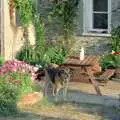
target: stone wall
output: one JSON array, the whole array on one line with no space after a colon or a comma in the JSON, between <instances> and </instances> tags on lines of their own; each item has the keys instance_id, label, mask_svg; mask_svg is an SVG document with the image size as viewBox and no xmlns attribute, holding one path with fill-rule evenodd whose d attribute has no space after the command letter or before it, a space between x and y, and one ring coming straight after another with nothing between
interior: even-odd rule
<instances>
[{"instance_id":1,"label":"stone wall","mask_svg":"<svg viewBox=\"0 0 120 120\"><path fill-rule=\"evenodd\" d=\"M115 27L120 26L120 0L112 0L112 15L111 19L112 27Z\"/></svg>"},{"instance_id":2,"label":"stone wall","mask_svg":"<svg viewBox=\"0 0 120 120\"><path fill-rule=\"evenodd\" d=\"M81 47L82 45L85 49L85 54L88 55L101 55L105 53L109 53L111 52L111 48L109 42L110 44L110 38L108 37L102 37L88 36L76 36L76 41L77 42L73 43L73 47L71 49L71 53L69 54L74 55L79 55Z\"/></svg>"},{"instance_id":3,"label":"stone wall","mask_svg":"<svg viewBox=\"0 0 120 120\"><path fill-rule=\"evenodd\" d=\"M71 51L71 55L79 55L80 50L81 46L84 46L86 51L86 54L93 55L95 55L102 54L102 53L110 51L109 44L108 46L109 40L109 38L107 37L99 37L87 36L83 36L81 35L83 31L83 0L80 0L80 4L78 5L77 14L77 15L74 22L75 22L76 27L75 30L76 42L74 43L73 44ZM48 21L48 17L49 13L50 12L52 8L52 4L49 2L45 0L37 0L39 1L38 4L38 9L40 13L43 17L43 19L45 23L45 30L46 28L45 33L46 39L49 41L57 41L60 37L61 33L61 29L59 27L59 21L55 20L52 21L54 21L53 23L49 23Z\"/></svg>"},{"instance_id":4,"label":"stone wall","mask_svg":"<svg viewBox=\"0 0 120 120\"><path fill-rule=\"evenodd\" d=\"M75 31L76 41L77 42L73 43L73 48L71 50L71 54L75 55L79 55L80 50L81 46L84 46L86 51L86 54L93 55L98 55L102 54L106 52L111 52L111 49L109 45L110 41L110 38L108 37L100 36L102 37L92 36L82 36L83 28L83 0L80 0L80 3L78 7L77 13L77 17L75 19L75 23L76 27ZM45 22L46 34L46 39L50 41L52 40L57 41L60 36L61 32L61 28L58 27L59 23L59 21L54 21L54 23L48 23L48 15L52 8L52 5L45 0L37 0L41 2L38 5L38 6L40 13L43 17ZM111 6L112 9L111 14L111 23L112 27L116 27L120 25L120 0L110 0L112 1Z\"/></svg>"}]
</instances>

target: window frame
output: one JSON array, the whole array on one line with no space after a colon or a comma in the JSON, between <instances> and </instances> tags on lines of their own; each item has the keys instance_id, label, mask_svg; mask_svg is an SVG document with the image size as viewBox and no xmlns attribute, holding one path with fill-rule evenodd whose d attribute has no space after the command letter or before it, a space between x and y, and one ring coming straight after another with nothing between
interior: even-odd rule
<instances>
[{"instance_id":1,"label":"window frame","mask_svg":"<svg viewBox=\"0 0 120 120\"><path fill-rule=\"evenodd\" d=\"M110 34L111 30L111 0L108 0L108 11L106 12L101 12L101 11L98 13L107 13L108 15L108 29L94 29L93 26L93 13L95 13L93 9L93 0L83 0L83 35L87 35L88 33L88 35L93 34L97 34L95 35L100 34L104 34L102 35ZM100 33L104 30L108 32L106 33ZM89 17L89 21L88 19Z\"/></svg>"}]
</instances>

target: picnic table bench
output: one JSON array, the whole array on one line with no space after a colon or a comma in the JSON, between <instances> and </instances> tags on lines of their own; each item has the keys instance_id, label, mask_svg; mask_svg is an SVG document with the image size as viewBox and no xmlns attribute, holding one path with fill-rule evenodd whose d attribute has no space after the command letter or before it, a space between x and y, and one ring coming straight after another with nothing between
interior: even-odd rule
<instances>
[{"instance_id":1,"label":"picnic table bench","mask_svg":"<svg viewBox=\"0 0 120 120\"><path fill-rule=\"evenodd\" d=\"M97 94L101 96L102 95L100 90L98 82L96 80L95 76L93 74L93 70L91 69L93 65L96 65L94 64L98 63L99 57L97 56L85 56L85 59L81 61L79 58L80 57L76 57L73 56L69 57L69 59L63 64L66 66L67 66L72 69L76 69L77 70L79 74L83 74L83 73L88 75L90 81L93 85L97 93Z\"/></svg>"},{"instance_id":2,"label":"picnic table bench","mask_svg":"<svg viewBox=\"0 0 120 120\"><path fill-rule=\"evenodd\" d=\"M115 71L115 69L107 69L98 77L96 77L96 81L97 80L101 83L107 83L108 80L114 75Z\"/></svg>"}]
</instances>

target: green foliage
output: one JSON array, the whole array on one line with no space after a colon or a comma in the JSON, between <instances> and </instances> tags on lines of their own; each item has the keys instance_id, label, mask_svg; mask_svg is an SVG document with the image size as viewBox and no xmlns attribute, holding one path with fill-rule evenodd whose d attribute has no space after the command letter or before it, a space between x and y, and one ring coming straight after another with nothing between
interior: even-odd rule
<instances>
[{"instance_id":1,"label":"green foliage","mask_svg":"<svg viewBox=\"0 0 120 120\"><path fill-rule=\"evenodd\" d=\"M52 63L61 64L63 63L66 57L68 52L64 47L56 46L49 46L45 51L45 53L43 50L43 53L39 54L39 49L33 49L33 47L25 48L21 49L21 50L16 56L17 59L24 61L30 64L34 64L32 65L38 64L44 66L46 64ZM27 56L26 54L27 51Z\"/></svg>"},{"instance_id":2,"label":"green foliage","mask_svg":"<svg viewBox=\"0 0 120 120\"><path fill-rule=\"evenodd\" d=\"M117 52L118 51L120 51L120 26L118 27L113 29L111 33L111 41L112 49Z\"/></svg>"},{"instance_id":3,"label":"green foliage","mask_svg":"<svg viewBox=\"0 0 120 120\"><path fill-rule=\"evenodd\" d=\"M36 42L35 47L36 57L37 61L41 60L43 57L45 53L46 47L46 45L44 35L44 25L42 19L38 14L35 18L35 22L34 22L36 34Z\"/></svg>"},{"instance_id":4,"label":"green foliage","mask_svg":"<svg viewBox=\"0 0 120 120\"><path fill-rule=\"evenodd\" d=\"M48 49L44 56L43 60L47 63L51 63L60 64L64 63L65 58L67 54L67 50L66 52L65 48L57 46L50 46L52 47L48 47Z\"/></svg>"},{"instance_id":5,"label":"green foliage","mask_svg":"<svg viewBox=\"0 0 120 120\"><path fill-rule=\"evenodd\" d=\"M4 59L1 55L0 57L0 64L1 66L4 62Z\"/></svg>"},{"instance_id":6,"label":"green foliage","mask_svg":"<svg viewBox=\"0 0 120 120\"><path fill-rule=\"evenodd\" d=\"M23 46L21 50L17 53L16 58L16 59L27 62L27 63L31 64L35 64L36 60L36 55L35 57L36 54L34 49L33 46L29 45L26 47L27 46Z\"/></svg>"},{"instance_id":7,"label":"green foliage","mask_svg":"<svg viewBox=\"0 0 120 120\"><path fill-rule=\"evenodd\" d=\"M21 25L25 28L25 27L29 27L27 26L32 22L33 18L33 9L32 0L14 0L14 4L17 11L19 15Z\"/></svg>"},{"instance_id":8,"label":"green foliage","mask_svg":"<svg viewBox=\"0 0 120 120\"><path fill-rule=\"evenodd\" d=\"M41 18L38 14L36 10L35 6L32 2L34 1L31 0L14 0L15 6L19 13L20 19L21 24L25 31L25 35L26 35L25 37L26 41L24 42L26 42L24 46L23 47L20 52L19 51L16 57L17 59L26 61L27 63L34 64L39 63L43 57L43 56L45 52L45 47L44 30L44 26ZM35 27L36 37L36 41L35 46L31 46L28 39L27 32L28 32L27 29L28 25L33 21L33 23Z\"/></svg>"},{"instance_id":9,"label":"green foliage","mask_svg":"<svg viewBox=\"0 0 120 120\"><path fill-rule=\"evenodd\" d=\"M19 98L23 93L27 92L31 92L32 90L32 83L31 79L29 75L25 73L23 74L24 73L13 72L9 72L9 73L1 75L0 76L0 114L5 115L16 114L17 110L18 112L17 107L17 102Z\"/></svg>"},{"instance_id":10,"label":"green foliage","mask_svg":"<svg viewBox=\"0 0 120 120\"><path fill-rule=\"evenodd\" d=\"M108 67L112 68L110 67L115 68L116 68L120 67L120 55L118 54L117 53L119 53L120 49L120 26L118 27L113 29L111 33L111 42L112 50L116 52L116 53L117 54L112 54L104 55L102 56L100 62L103 69L110 68Z\"/></svg>"},{"instance_id":11,"label":"green foliage","mask_svg":"<svg viewBox=\"0 0 120 120\"><path fill-rule=\"evenodd\" d=\"M110 54L109 55L105 55L101 57L100 62L103 69L112 68L120 67L120 55Z\"/></svg>"},{"instance_id":12,"label":"green foliage","mask_svg":"<svg viewBox=\"0 0 120 120\"><path fill-rule=\"evenodd\" d=\"M13 84L8 82L8 81L3 80L5 79L1 79L2 77L1 75L0 78L0 114L4 115L15 114L17 111L16 103L18 98L19 90L17 86L13 85Z\"/></svg>"},{"instance_id":13,"label":"green foliage","mask_svg":"<svg viewBox=\"0 0 120 120\"><path fill-rule=\"evenodd\" d=\"M36 46L27 45L29 46L25 47L27 46L23 46L23 48L17 53L16 58L17 59L22 61L26 61L25 62L32 65L41 64L41 65L44 64L43 58L44 54L44 51L42 52L43 49L46 49L44 48L46 47L42 48L41 47L36 45Z\"/></svg>"},{"instance_id":14,"label":"green foliage","mask_svg":"<svg viewBox=\"0 0 120 120\"><path fill-rule=\"evenodd\" d=\"M45 63L49 63L51 62L56 63L58 64L63 63L66 53L65 49L58 47L50 47L47 49L44 36L44 25L41 16L38 14L36 9L34 5L33 7L31 0L26 0L23 2L22 2L23 0L15 0L16 7L20 13L22 22L23 23L23 27L26 27L33 17L34 20L33 21L35 27L36 37L36 42L35 46L31 46L30 44L25 45L17 55L16 57L17 59L26 61L27 63L34 64L40 64L44 65ZM62 21L63 22L62 25L64 29L63 33L69 32L69 35L71 35L70 31L72 31L72 21L73 11L69 12L73 6L71 6L73 2L75 7L75 2L74 2L71 0L71 4L68 3L70 2L63 2L59 4L56 4L55 8L56 8L53 14L56 16L57 15ZM57 10L58 11L57 9L61 10L63 9L59 15L56 14L58 14ZM25 6L27 6L27 9L30 8L28 13L28 10L24 9ZM65 16L68 15L69 13L69 16ZM67 11L67 13L64 12ZM20 9L23 8L22 10ZM61 8L62 6L63 8ZM60 9L59 8L60 6ZM28 14L29 13L31 14ZM70 17L72 18L69 18Z\"/></svg>"},{"instance_id":15,"label":"green foliage","mask_svg":"<svg viewBox=\"0 0 120 120\"><path fill-rule=\"evenodd\" d=\"M77 7L79 3L79 0L65 0L67 1L62 1L54 4L53 9L53 10L48 17L51 21L51 17L49 16L55 17L59 18L57 19L61 21L61 24L60 25L62 29L62 34L64 38L64 42L66 45L67 46L68 46L70 41L67 41L71 39L71 35L72 37L74 33L74 26L75 28L74 19L76 16Z\"/></svg>"}]
</instances>

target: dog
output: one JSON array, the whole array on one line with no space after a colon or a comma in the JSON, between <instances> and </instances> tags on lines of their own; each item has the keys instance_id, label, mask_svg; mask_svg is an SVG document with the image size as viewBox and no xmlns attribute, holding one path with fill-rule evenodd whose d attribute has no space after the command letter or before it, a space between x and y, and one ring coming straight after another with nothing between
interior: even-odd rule
<instances>
[{"instance_id":1,"label":"dog","mask_svg":"<svg viewBox=\"0 0 120 120\"><path fill-rule=\"evenodd\" d=\"M50 64L49 66L43 69L41 68L38 69L37 73L37 77L36 79L40 81L43 79L44 79L45 83L44 91L44 95L47 96L47 93L48 87L51 83L52 87L52 95L54 96L58 96L59 93L61 89L63 89L63 93L64 97L65 98L67 94L68 84L70 80L70 69L65 67L59 67L58 65L54 64Z\"/></svg>"}]
</instances>

